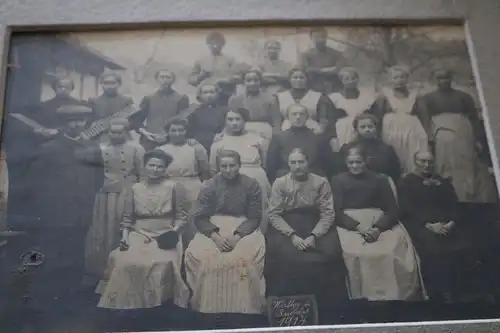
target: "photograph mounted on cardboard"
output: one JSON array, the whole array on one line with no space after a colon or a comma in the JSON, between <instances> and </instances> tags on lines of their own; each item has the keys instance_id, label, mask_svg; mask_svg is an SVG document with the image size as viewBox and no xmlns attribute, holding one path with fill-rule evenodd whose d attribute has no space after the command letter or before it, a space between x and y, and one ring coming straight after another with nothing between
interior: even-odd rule
<instances>
[{"instance_id":1,"label":"photograph mounted on cardboard","mask_svg":"<svg viewBox=\"0 0 500 333\"><path fill-rule=\"evenodd\" d=\"M471 319L493 317L500 307L500 264L496 256L500 247L500 220L497 190L482 111L462 26L333 26L79 32L59 34L14 33L10 40L3 130L0 233L3 278L9 317L33 319L15 325L19 332L66 332L71 327L93 327L96 332L126 330L192 330Z\"/></svg>"}]
</instances>

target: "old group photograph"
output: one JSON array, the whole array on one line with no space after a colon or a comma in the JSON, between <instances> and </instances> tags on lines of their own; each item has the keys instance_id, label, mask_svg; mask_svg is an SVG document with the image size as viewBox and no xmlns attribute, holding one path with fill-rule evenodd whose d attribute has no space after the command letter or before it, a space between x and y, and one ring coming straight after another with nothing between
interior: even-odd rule
<instances>
[{"instance_id":1,"label":"old group photograph","mask_svg":"<svg viewBox=\"0 0 500 333\"><path fill-rule=\"evenodd\" d=\"M2 332L81 332L227 329L495 318L500 314L500 209L489 135L463 27L459 26L336 26L178 29L12 34L7 62L0 165L0 295Z\"/></svg>"}]
</instances>

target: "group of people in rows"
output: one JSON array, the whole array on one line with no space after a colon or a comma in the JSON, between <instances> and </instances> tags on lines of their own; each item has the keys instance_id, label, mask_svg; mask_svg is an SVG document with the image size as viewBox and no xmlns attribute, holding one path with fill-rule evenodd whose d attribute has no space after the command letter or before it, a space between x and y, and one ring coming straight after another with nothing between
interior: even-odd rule
<instances>
[{"instance_id":1,"label":"group of people in rows","mask_svg":"<svg viewBox=\"0 0 500 333\"><path fill-rule=\"evenodd\" d=\"M354 67L337 67L338 53L327 46L325 29L311 30L314 47L303 55L300 66L292 68L279 59L280 42L266 42L267 56L258 67L243 66L221 52L226 40L220 33L211 33L206 40L212 55L196 63L188 81L197 87L196 104L174 89L175 74L167 69L157 71L158 92L144 98L136 110L131 99L118 93L122 78L116 73L104 73L100 80L104 93L87 103L69 97L74 83L65 77L54 83L56 97L38 106L35 118L44 127L24 130L40 140L26 173L36 198L30 207L41 223L37 240L48 258L45 282L57 280L57 286L40 290L52 298L87 285L101 294L98 307L116 309L150 308L168 301L204 313L264 313L266 296L315 294L321 309L349 299L388 300L416 300L448 295L454 285L456 271L468 256L468 236L458 209L459 202L496 202L494 179L477 155L480 121L471 96L452 87L452 72L445 70L436 71L437 90L424 96L409 88L410 73L403 65L389 68L390 86L378 94L359 89L360 75ZM101 121L104 130L89 139L88 131L90 122ZM140 135L139 142L132 140L130 130ZM135 110L126 116L122 111L128 108Z\"/></svg>"}]
</instances>

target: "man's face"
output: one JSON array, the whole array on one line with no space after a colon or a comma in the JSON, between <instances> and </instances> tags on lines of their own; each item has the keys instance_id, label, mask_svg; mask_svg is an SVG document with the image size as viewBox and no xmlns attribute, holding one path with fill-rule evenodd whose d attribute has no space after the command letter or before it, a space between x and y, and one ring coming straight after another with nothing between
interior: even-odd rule
<instances>
[{"instance_id":1,"label":"man's face","mask_svg":"<svg viewBox=\"0 0 500 333\"><path fill-rule=\"evenodd\" d=\"M65 97L70 96L71 93L73 89L73 84L71 80L67 79L63 79L58 81L55 87L55 92L57 96L61 96Z\"/></svg>"},{"instance_id":2,"label":"man's face","mask_svg":"<svg viewBox=\"0 0 500 333\"><path fill-rule=\"evenodd\" d=\"M236 158L230 157L222 157L219 161L219 169L222 176L226 179L233 179L238 176L240 168L240 166Z\"/></svg>"},{"instance_id":3,"label":"man's face","mask_svg":"<svg viewBox=\"0 0 500 333\"><path fill-rule=\"evenodd\" d=\"M327 41L327 34L323 31L316 31L311 33L311 38L313 42L316 46L325 46Z\"/></svg>"},{"instance_id":4,"label":"man's face","mask_svg":"<svg viewBox=\"0 0 500 333\"><path fill-rule=\"evenodd\" d=\"M450 73L443 71L438 73L437 73L435 77L438 88L443 89L447 89L451 87L452 81L452 77Z\"/></svg>"},{"instance_id":5,"label":"man's face","mask_svg":"<svg viewBox=\"0 0 500 333\"><path fill-rule=\"evenodd\" d=\"M304 107L300 105L294 105L289 108L288 113L288 118L292 127L304 127L306 124L308 117L307 109Z\"/></svg>"},{"instance_id":6,"label":"man's face","mask_svg":"<svg viewBox=\"0 0 500 333\"><path fill-rule=\"evenodd\" d=\"M111 125L109 129L109 136L111 143L116 144L122 143L126 141L126 137L127 133L125 126L121 125Z\"/></svg>"},{"instance_id":7,"label":"man's face","mask_svg":"<svg viewBox=\"0 0 500 333\"><path fill-rule=\"evenodd\" d=\"M213 40L207 42L207 45L211 53L215 55L219 55L221 52L224 45L221 41Z\"/></svg>"},{"instance_id":8,"label":"man's face","mask_svg":"<svg viewBox=\"0 0 500 333\"><path fill-rule=\"evenodd\" d=\"M293 175L297 177L301 177L305 176L308 172L308 164L307 159L302 153L296 152L291 154L290 155L288 159L288 164L290 171Z\"/></svg>"},{"instance_id":9,"label":"man's face","mask_svg":"<svg viewBox=\"0 0 500 333\"><path fill-rule=\"evenodd\" d=\"M187 131L185 126L184 125L176 124L172 124L169 129L168 131L168 135L171 142L180 144L185 142L186 138Z\"/></svg>"},{"instance_id":10,"label":"man's face","mask_svg":"<svg viewBox=\"0 0 500 333\"><path fill-rule=\"evenodd\" d=\"M108 94L112 94L117 92L119 85L119 83L117 79L113 76L106 76L102 81L102 87L104 92Z\"/></svg>"},{"instance_id":11,"label":"man's face","mask_svg":"<svg viewBox=\"0 0 500 333\"><path fill-rule=\"evenodd\" d=\"M279 45L274 43L271 43L267 45L266 50L269 58L272 59L277 59L281 50L280 46Z\"/></svg>"},{"instance_id":12,"label":"man's face","mask_svg":"<svg viewBox=\"0 0 500 333\"><path fill-rule=\"evenodd\" d=\"M424 175L430 175L433 173L434 163L434 159L432 155L432 154L425 152L427 153L420 153L415 156L415 163L417 172L418 172Z\"/></svg>"},{"instance_id":13,"label":"man's face","mask_svg":"<svg viewBox=\"0 0 500 333\"><path fill-rule=\"evenodd\" d=\"M85 119L70 119L67 124L67 126L69 134L76 135L80 134L84 130L87 123L87 120Z\"/></svg>"},{"instance_id":14,"label":"man's face","mask_svg":"<svg viewBox=\"0 0 500 333\"><path fill-rule=\"evenodd\" d=\"M373 139L377 137L377 128L375 124L372 119L362 119L357 122L356 130L358 134L361 138L369 139Z\"/></svg>"}]
</instances>

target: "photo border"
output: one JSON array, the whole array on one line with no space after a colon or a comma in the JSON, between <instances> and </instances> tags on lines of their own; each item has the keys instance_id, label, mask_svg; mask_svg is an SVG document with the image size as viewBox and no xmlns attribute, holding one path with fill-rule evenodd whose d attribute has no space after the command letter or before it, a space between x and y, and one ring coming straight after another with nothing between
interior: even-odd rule
<instances>
[{"instance_id":1,"label":"photo border","mask_svg":"<svg viewBox=\"0 0 500 333\"><path fill-rule=\"evenodd\" d=\"M2 124L7 71L6 66L11 34L22 32L60 32L126 30L165 28L178 29L194 28L323 25L365 25L458 24L464 26L469 51L479 96L483 111L487 137L497 183L500 178L500 97L498 90L500 82L500 1L496 0L281 0L87 0L30 0L26 1L2 0L0 4L0 57L2 64L0 71L0 102L0 120ZM406 332L500 332L500 320L471 320L473 321L380 324L289 328L283 329L271 328L227 331L252 331L279 332L283 331L310 332L398 332L402 329Z\"/></svg>"}]
</instances>

